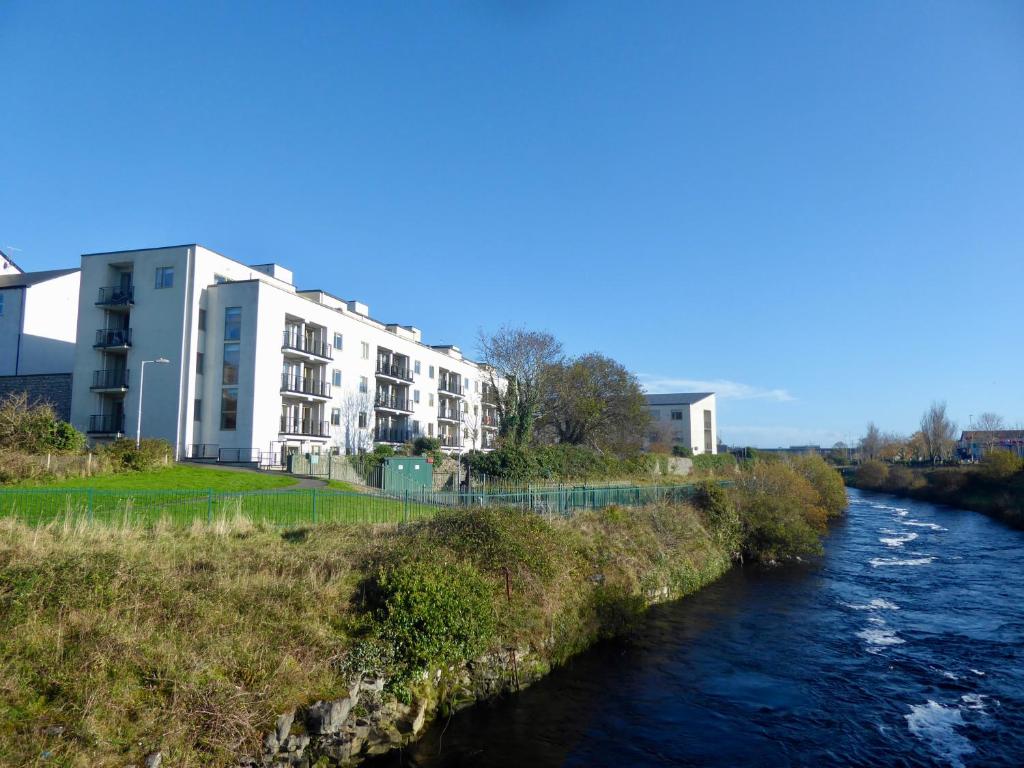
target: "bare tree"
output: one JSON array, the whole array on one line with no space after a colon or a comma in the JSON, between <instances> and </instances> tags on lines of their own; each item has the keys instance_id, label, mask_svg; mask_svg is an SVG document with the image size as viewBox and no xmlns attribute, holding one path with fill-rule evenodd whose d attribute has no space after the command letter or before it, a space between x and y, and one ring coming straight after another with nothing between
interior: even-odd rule
<instances>
[{"instance_id":1,"label":"bare tree","mask_svg":"<svg viewBox=\"0 0 1024 768\"><path fill-rule=\"evenodd\" d=\"M994 432L1006 429L1005 420L999 415L993 412L983 412L974 419L968 429L980 432ZM994 435L982 435L977 441L982 447L982 454L994 450L1000 441Z\"/></svg>"},{"instance_id":2,"label":"bare tree","mask_svg":"<svg viewBox=\"0 0 1024 768\"><path fill-rule=\"evenodd\" d=\"M921 418L921 433L928 457L934 464L951 455L955 443L956 425L947 415L947 404L943 402L934 402Z\"/></svg>"},{"instance_id":3,"label":"bare tree","mask_svg":"<svg viewBox=\"0 0 1024 768\"><path fill-rule=\"evenodd\" d=\"M490 336L481 331L478 342L481 360L489 369L490 382L495 391L500 422L498 434L511 444L517 446L527 445L532 435L533 424L541 398L541 380L546 369L561 359L562 345L549 333L515 328L503 327Z\"/></svg>"},{"instance_id":4,"label":"bare tree","mask_svg":"<svg viewBox=\"0 0 1024 768\"><path fill-rule=\"evenodd\" d=\"M864 436L860 439L859 448L861 456L861 460L868 460L877 458L881 451L883 443L883 436L881 432L873 422L869 422Z\"/></svg>"},{"instance_id":5,"label":"bare tree","mask_svg":"<svg viewBox=\"0 0 1024 768\"><path fill-rule=\"evenodd\" d=\"M344 449L344 453L350 454L371 450L373 446L373 440L370 425L370 419L373 412L372 398L366 393L348 392L341 403L341 419L340 430L334 435L334 441L337 446ZM360 426L361 417L365 426Z\"/></svg>"},{"instance_id":6,"label":"bare tree","mask_svg":"<svg viewBox=\"0 0 1024 768\"><path fill-rule=\"evenodd\" d=\"M471 442L471 450L477 450L479 441L481 434L482 418L481 407L481 398L479 394L466 391L463 418L463 428L467 436Z\"/></svg>"}]
</instances>

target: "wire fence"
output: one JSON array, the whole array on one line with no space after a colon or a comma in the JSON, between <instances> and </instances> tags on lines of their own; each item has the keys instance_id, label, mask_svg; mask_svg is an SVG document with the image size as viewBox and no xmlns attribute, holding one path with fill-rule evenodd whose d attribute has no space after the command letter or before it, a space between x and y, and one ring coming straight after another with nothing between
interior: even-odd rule
<instances>
[{"instance_id":1,"label":"wire fence","mask_svg":"<svg viewBox=\"0 0 1024 768\"><path fill-rule=\"evenodd\" d=\"M586 509L600 509L614 505L635 507L662 501L675 502L692 498L694 486L596 486L528 487L514 492L494 493L483 491L465 493L410 489L394 493L359 493L325 488L236 492L194 490L0 489L0 517L13 518L33 526L65 521L144 526L163 521L175 525L190 525L197 522L213 523L238 517L284 527L328 523L370 524L407 522L427 518L445 509L491 506L524 509L549 517L564 517Z\"/></svg>"}]
</instances>

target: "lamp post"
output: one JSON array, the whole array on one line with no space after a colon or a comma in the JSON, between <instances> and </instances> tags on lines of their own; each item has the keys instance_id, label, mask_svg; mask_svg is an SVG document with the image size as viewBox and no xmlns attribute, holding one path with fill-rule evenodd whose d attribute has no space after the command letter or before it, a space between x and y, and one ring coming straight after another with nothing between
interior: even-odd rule
<instances>
[{"instance_id":1,"label":"lamp post","mask_svg":"<svg viewBox=\"0 0 1024 768\"><path fill-rule=\"evenodd\" d=\"M141 438L141 427L142 411L143 395L144 373L146 363L163 364L169 363L168 359L161 357L154 360L142 360L140 366L138 412L137 419L136 442L136 448L140 448Z\"/></svg>"}]
</instances>

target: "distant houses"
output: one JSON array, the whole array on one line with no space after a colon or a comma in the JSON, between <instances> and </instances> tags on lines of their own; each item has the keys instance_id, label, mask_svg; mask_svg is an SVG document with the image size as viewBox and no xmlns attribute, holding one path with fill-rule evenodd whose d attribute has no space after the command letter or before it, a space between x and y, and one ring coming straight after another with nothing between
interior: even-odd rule
<instances>
[{"instance_id":1,"label":"distant houses","mask_svg":"<svg viewBox=\"0 0 1024 768\"><path fill-rule=\"evenodd\" d=\"M689 449L693 455L718 453L717 414L716 398L714 393L679 393L646 395L647 407L651 417L648 439L648 444L665 444L672 448Z\"/></svg>"},{"instance_id":2,"label":"distant houses","mask_svg":"<svg viewBox=\"0 0 1024 768\"><path fill-rule=\"evenodd\" d=\"M976 460L980 459L984 454L994 450L1004 450L1012 452L1019 456L1024 457L1024 430L968 430L962 432L957 444L958 455L963 459Z\"/></svg>"}]
</instances>

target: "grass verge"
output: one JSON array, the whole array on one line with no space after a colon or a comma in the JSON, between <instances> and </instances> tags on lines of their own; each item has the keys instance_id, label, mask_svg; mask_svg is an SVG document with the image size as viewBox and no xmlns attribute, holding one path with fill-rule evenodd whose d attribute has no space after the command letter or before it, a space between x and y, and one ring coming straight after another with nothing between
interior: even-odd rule
<instances>
[{"instance_id":1,"label":"grass verge","mask_svg":"<svg viewBox=\"0 0 1024 768\"><path fill-rule=\"evenodd\" d=\"M188 490L212 490L222 492L230 492L284 488L294 485L295 479L287 476L262 473L236 471L180 464L143 471L105 474L88 477L75 477L49 482L25 482L5 487L46 489L89 488L100 490L156 490L165 489Z\"/></svg>"}]
</instances>

